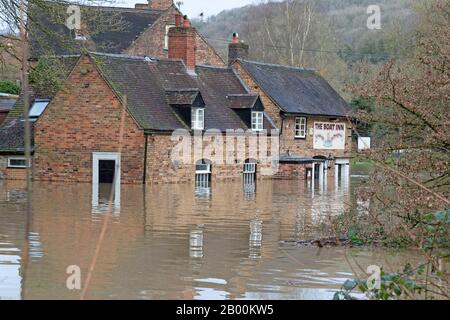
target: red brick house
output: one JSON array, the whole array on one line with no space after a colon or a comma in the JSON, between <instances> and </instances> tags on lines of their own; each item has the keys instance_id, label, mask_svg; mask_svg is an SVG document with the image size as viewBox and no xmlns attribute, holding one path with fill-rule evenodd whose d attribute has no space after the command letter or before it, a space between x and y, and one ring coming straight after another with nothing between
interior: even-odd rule
<instances>
[{"instance_id":1,"label":"red brick house","mask_svg":"<svg viewBox=\"0 0 450 320\"><path fill-rule=\"evenodd\" d=\"M245 147L249 146L251 137L265 130L275 130L281 134L279 148L267 150L269 154L280 153L280 170L275 177L288 178L305 178L308 174L322 179L338 169L336 176L348 175L351 124L347 117L348 105L315 71L249 61L246 57L249 48L235 36L230 46L229 59L230 66L215 66L199 64L197 60L196 30L178 16L177 25L169 30L168 59L119 54L86 52L78 55L67 56L68 74L63 88L51 99L42 99L42 95L32 97L32 111L36 107L36 120L33 125L34 143L33 179L44 181L85 182L112 182L111 177L115 176L123 183L199 182L229 179L245 179L245 172L261 178L261 171L272 164L258 162L249 152L239 155L236 149L227 150L226 141L215 140L224 158L232 156L233 162L216 164L202 154L193 156L194 161L186 164L172 158L173 151L180 142L171 136L174 131L183 129L192 137L197 132L213 129L222 134L230 129L245 132ZM0 152L23 152L23 125L20 106L0 129ZM16 176L18 168L2 165L6 158L0 156L0 175L6 178ZM195 142L189 142L190 152L195 153Z\"/></svg>"},{"instance_id":2,"label":"red brick house","mask_svg":"<svg viewBox=\"0 0 450 320\"><path fill-rule=\"evenodd\" d=\"M234 35L234 39L229 48L229 63L246 85L251 92L260 96L264 104L266 112L280 130L280 164L278 176L285 178L303 177L307 174L313 174L318 177L322 175L348 176L352 147L352 123L349 116L350 108L346 102L316 71L288 66L262 63L248 60L248 45L240 41L238 35Z\"/></svg>"},{"instance_id":3,"label":"red brick house","mask_svg":"<svg viewBox=\"0 0 450 320\"><path fill-rule=\"evenodd\" d=\"M97 6L81 6L81 30L68 30L64 19L59 18L70 16L66 11L68 7L67 2L61 3L54 2L40 3L40 8L30 5L29 14L31 18L30 27L30 55L32 59L37 59L43 55L62 55L79 54L84 47L87 51L95 52L147 56L155 58L168 58L168 31L175 26L176 20L181 18L182 14L174 4L172 0L150 0L145 4L136 4L134 8L109 7ZM196 51L196 60L198 64L225 66L224 62L215 50L197 30L193 29ZM49 16L48 11L54 13Z\"/></svg>"},{"instance_id":4,"label":"red brick house","mask_svg":"<svg viewBox=\"0 0 450 320\"><path fill-rule=\"evenodd\" d=\"M195 179L196 163L178 165L173 163L170 154L176 143L170 136L174 130L185 129L192 133L194 128L193 111L202 109L202 129L216 129L223 132L229 129L249 130L249 124L233 109L234 103L228 96L241 97L255 102L246 106L248 114L257 106L257 97L249 94L230 68L206 66L199 66L189 71L181 60L152 60L142 57L92 53L82 54L69 76L63 89L56 94L34 126L35 157L34 162L34 179L43 181L93 182L94 170L102 170L100 160L120 161L121 183L189 182ZM242 163L235 163L209 168L212 179L239 179L242 175ZM119 136L122 120L123 122L123 139Z\"/></svg>"}]
</instances>

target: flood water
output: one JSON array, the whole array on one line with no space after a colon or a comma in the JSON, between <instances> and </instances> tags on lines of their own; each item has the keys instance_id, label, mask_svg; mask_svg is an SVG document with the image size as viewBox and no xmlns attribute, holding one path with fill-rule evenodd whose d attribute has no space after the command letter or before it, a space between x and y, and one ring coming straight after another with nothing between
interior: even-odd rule
<instances>
[{"instance_id":1,"label":"flood water","mask_svg":"<svg viewBox=\"0 0 450 320\"><path fill-rule=\"evenodd\" d=\"M411 257L411 252L376 249L299 247L282 241L310 239L316 236L313 226L330 215L339 214L358 200L351 193L358 180L352 179L351 184L335 187L333 182L322 189L297 181L262 181L257 183L256 190L245 188L239 183L215 183L211 189L196 190L189 185L122 186L120 204L115 207L108 224L87 295L87 299L330 299L344 281L368 266L375 264L395 271ZM98 199L92 199L91 185L85 184L60 184L34 183L31 198L31 220L27 237L27 195L22 182L4 181L0 183L0 299L79 299L81 292L66 287L68 265L80 266L82 279L86 277L107 212L108 185L101 186Z\"/></svg>"}]
</instances>

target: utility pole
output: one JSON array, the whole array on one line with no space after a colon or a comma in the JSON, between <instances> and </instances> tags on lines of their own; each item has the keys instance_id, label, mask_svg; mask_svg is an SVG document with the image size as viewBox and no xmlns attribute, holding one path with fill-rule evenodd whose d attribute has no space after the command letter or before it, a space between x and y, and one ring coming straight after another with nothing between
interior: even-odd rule
<instances>
[{"instance_id":1,"label":"utility pole","mask_svg":"<svg viewBox=\"0 0 450 320\"><path fill-rule=\"evenodd\" d=\"M21 298L24 299L26 287L25 286L28 264L29 256L29 236L31 229L31 203L32 199L31 174L31 134L29 118L29 96L28 73L28 46L26 25L27 17L27 7L25 0L21 0L20 5L20 25L21 57L21 72L23 104L24 130L24 143L26 167L26 177L27 199L27 216L25 228L25 242L23 250L22 263L22 287Z\"/></svg>"}]
</instances>

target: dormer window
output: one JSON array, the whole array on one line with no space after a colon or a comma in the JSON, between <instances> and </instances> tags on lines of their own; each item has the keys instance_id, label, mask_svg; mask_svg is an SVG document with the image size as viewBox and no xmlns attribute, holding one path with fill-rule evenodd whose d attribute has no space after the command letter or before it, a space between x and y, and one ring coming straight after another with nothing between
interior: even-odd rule
<instances>
[{"instance_id":1,"label":"dormer window","mask_svg":"<svg viewBox=\"0 0 450 320\"><path fill-rule=\"evenodd\" d=\"M252 130L255 131L262 131L263 129L263 112L257 111L252 111L251 116L251 122Z\"/></svg>"},{"instance_id":2,"label":"dormer window","mask_svg":"<svg viewBox=\"0 0 450 320\"><path fill-rule=\"evenodd\" d=\"M204 108L192 108L191 111L191 128L194 130L204 130Z\"/></svg>"}]
</instances>

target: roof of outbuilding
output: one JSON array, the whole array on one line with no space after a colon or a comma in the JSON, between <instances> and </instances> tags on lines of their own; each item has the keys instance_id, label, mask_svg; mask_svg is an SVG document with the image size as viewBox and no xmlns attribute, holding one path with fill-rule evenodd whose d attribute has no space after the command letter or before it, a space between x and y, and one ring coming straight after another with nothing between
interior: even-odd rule
<instances>
[{"instance_id":1,"label":"roof of outbuilding","mask_svg":"<svg viewBox=\"0 0 450 320\"><path fill-rule=\"evenodd\" d=\"M0 111L1 113L5 112L9 112L14 105L16 103L17 99L5 99L1 97L0 98Z\"/></svg>"},{"instance_id":2,"label":"roof of outbuilding","mask_svg":"<svg viewBox=\"0 0 450 320\"><path fill-rule=\"evenodd\" d=\"M66 19L70 16L66 11L70 4L66 2L40 1L39 6L31 5L29 10L30 22L30 58L36 58L44 54L62 55L79 53L82 46L86 46L92 51L98 51L110 53L121 53L133 43L140 35L160 18L165 11L145 9L93 6L80 6L83 19L81 27L86 29L90 37L87 42L76 40L74 32L66 27Z\"/></svg>"},{"instance_id":3,"label":"roof of outbuilding","mask_svg":"<svg viewBox=\"0 0 450 320\"><path fill-rule=\"evenodd\" d=\"M244 60L238 60L245 69L259 85L265 93L269 95L274 102L278 105L282 112L295 114L344 117L348 115L350 108L346 101L331 87L329 83L313 70L297 68L288 66L269 64Z\"/></svg>"},{"instance_id":4,"label":"roof of outbuilding","mask_svg":"<svg viewBox=\"0 0 450 320\"><path fill-rule=\"evenodd\" d=\"M16 153L23 154L25 150L24 145L25 145L24 140L25 123L23 120L23 110L24 106L23 95L21 95L14 106L9 113L5 120L0 127L0 152L5 153ZM34 99L33 93L30 91L30 102ZM33 123L29 123L31 124L31 133L33 133ZM33 134L30 135L33 137Z\"/></svg>"},{"instance_id":5,"label":"roof of outbuilding","mask_svg":"<svg viewBox=\"0 0 450 320\"><path fill-rule=\"evenodd\" d=\"M24 153L24 94L22 93L17 100L14 105L10 110L5 120L0 127L0 152L6 153L15 152L20 153ZM68 56L54 57L49 59L58 59L60 68L58 69L61 77L67 77L79 59L79 55L75 56ZM29 87L29 99L30 107L35 99L44 98L51 98L51 94L46 91L47 86L39 86L39 89L33 88L33 83L31 83ZM31 123L31 136L33 139L33 123Z\"/></svg>"}]
</instances>

